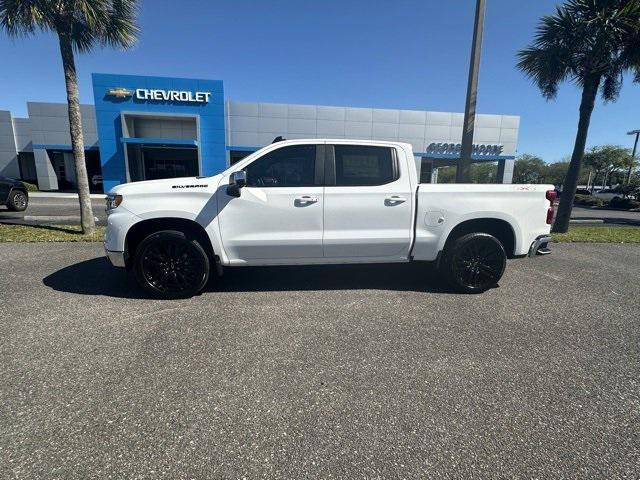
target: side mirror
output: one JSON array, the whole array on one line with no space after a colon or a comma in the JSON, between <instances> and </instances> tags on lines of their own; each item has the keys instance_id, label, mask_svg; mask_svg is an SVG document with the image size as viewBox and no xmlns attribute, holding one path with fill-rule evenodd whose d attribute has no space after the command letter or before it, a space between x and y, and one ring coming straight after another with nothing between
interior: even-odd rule
<instances>
[{"instance_id":1,"label":"side mirror","mask_svg":"<svg viewBox=\"0 0 640 480\"><path fill-rule=\"evenodd\" d=\"M241 170L232 173L229 179L229 184L227 188L227 195L234 197L240 197L240 189L246 185L246 178L247 180L246 172Z\"/></svg>"}]
</instances>

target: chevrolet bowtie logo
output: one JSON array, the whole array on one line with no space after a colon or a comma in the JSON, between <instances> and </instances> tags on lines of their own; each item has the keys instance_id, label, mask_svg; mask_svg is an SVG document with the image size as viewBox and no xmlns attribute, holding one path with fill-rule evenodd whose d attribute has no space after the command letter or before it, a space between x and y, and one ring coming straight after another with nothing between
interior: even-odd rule
<instances>
[{"instance_id":1,"label":"chevrolet bowtie logo","mask_svg":"<svg viewBox=\"0 0 640 480\"><path fill-rule=\"evenodd\" d=\"M116 87L118 88L110 88L107 93L107 95L112 96L119 98L125 98L131 96L132 96L132 92L129 90L125 88L121 87Z\"/></svg>"}]
</instances>

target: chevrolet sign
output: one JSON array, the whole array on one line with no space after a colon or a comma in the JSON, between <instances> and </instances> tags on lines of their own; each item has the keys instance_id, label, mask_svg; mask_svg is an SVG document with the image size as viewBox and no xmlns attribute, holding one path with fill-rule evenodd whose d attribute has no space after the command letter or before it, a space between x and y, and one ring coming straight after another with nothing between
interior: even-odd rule
<instances>
[{"instance_id":1,"label":"chevrolet sign","mask_svg":"<svg viewBox=\"0 0 640 480\"><path fill-rule=\"evenodd\" d=\"M115 87L117 88L112 88L108 89L107 94L107 95L112 96L119 98L124 98L132 96L132 92L129 90L125 88L121 87Z\"/></svg>"},{"instance_id":2,"label":"chevrolet sign","mask_svg":"<svg viewBox=\"0 0 640 480\"><path fill-rule=\"evenodd\" d=\"M208 92L195 91L197 92L154 89L146 89L140 88L135 90L135 98L138 100L151 101L162 101L186 103L200 103L207 104L212 93ZM115 87L107 90L107 95L119 98L125 98L134 96L132 91L122 87Z\"/></svg>"},{"instance_id":3,"label":"chevrolet sign","mask_svg":"<svg viewBox=\"0 0 640 480\"><path fill-rule=\"evenodd\" d=\"M188 91L182 91L151 89L136 89L135 94L136 98L140 100L163 101L167 101L187 103L208 103L211 93L209 92L202 92L198 91L194 92Z\"/></svg>"}]
</instances>

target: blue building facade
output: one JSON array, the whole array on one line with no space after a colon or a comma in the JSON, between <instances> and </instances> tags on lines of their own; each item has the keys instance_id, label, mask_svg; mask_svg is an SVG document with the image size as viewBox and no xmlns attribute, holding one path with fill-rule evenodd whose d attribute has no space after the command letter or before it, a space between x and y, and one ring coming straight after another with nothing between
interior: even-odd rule
<instances>
[{"instance_id":1,"label":"blue building facade","mask_svg":"<svg viewBox=\"0 0 640 480\"><path fill-rule=\"evenodd\" d=\"M226 168L224 95L222 81L108 74L92 74L97 131L104 191L124 182L172 176L211 175Z\"/></svg>"}]
</instances>

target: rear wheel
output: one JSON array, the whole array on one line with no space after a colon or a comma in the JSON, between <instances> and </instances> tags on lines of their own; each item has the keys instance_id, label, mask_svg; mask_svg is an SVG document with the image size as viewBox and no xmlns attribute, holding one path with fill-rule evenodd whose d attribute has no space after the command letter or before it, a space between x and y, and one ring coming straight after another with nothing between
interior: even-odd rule
<instances>
[{"instance_id":1,"label":"rear wheel","mask_svg":"<svg viewBox=\"0 0 640 480\"><path fill-rule=\"evenodd\" d=\"M209 262L208 255L197 240L188 237L183 232L168 230L152 233L142 241L136 250L133 268L137 280L144 289L154 295L163 298L187 298L199 293L206 284L209 277Z\"/></svg>"},{"instance_id":2,"label":"rear wheel","mask_svg":"<svg viewBox=\"0 0 640 480\"><path fill-rule=\"evenodd\" d=\"M445 269L450 283L457 290L464 293L481 293L497 285L503 274L506 264L506 254L503 246L494 236L484 233L470 233L455 240L445 251Z\"/></svg>"},{"instance_id":3,"label":"rear wheel","mask_svg":"<svg viewBox=\"0 0 640 480\"><path fill-rule=\"evenodd\" d=\"M10 210L15 211L23 211L27 209L28 203L28 198L24 191L18 190L13 190L9 195L7 202L7 206Z\"/></svg>"}]
</instances>

